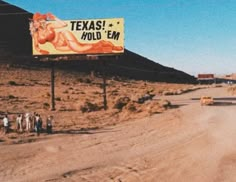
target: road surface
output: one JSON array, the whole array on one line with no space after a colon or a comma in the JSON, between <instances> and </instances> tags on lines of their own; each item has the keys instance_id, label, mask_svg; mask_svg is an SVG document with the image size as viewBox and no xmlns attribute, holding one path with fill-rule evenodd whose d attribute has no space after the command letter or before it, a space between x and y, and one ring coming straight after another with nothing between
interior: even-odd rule
<instances>
[{"instance_id":1,"label":"road surface","mask_svg":"<svg viewBox=\"0 0 236 182\"><path fill-rule=\"evenodd\" d=\"M100 130L94 130L72 134L57 134L26 143L10 145L0 143L0 181L22 182L29 181L79 181L104 182L108 181L127 182L155 182L159 181L168 182L209 182L236 181L236 98L228 93L226 87L203 89L177 96L163 96L163 98L170 100L176 107L161 114L157 114L146 118L134 120L118 125L104 128ZM213 96L217 103L213 106L201 106L199 102L199 97L203 95Z\"/></svg>"}]
</instances>

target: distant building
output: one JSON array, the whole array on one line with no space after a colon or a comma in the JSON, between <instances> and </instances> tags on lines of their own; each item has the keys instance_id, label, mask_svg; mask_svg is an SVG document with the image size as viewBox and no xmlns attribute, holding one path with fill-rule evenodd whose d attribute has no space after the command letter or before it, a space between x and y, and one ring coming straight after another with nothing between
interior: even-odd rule
<instances>
[{"instance_id":1,"label":"distant building","mask_svg":"<svg viewBox=\"0 0 236 182\"><path fill-rule=\"evenodd\" d=\"M229 74L222 76L217 79L217 83L222 83L231 84L235 84L236 82L236 74L232 73L234 74Z\"/></svg>"},{"instance_id":2,"label":"distant building","mask_svg":"<svg viewBox=\"0 0 236 182\"><path fill-rule=\"evenodd\" d=\"M197 79L200 84L212 84L216 82L216 80L214 74L198 74L198 75Z\"/></svg>"}]
</instances>

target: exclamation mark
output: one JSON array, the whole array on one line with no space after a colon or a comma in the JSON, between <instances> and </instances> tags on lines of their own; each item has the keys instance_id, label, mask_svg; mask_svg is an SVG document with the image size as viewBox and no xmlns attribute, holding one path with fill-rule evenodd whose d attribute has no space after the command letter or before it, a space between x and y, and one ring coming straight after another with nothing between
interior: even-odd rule
<instances>
[{"instance_id":1,"label":"exclamation mark","mask_svg":"<svg viewBox=\"0 0 236 182\"><path fill-rule=\"evenodd\" d=\"M103 21L103 31L105 28L105 21Z\"/></svg>"}]
</instances>

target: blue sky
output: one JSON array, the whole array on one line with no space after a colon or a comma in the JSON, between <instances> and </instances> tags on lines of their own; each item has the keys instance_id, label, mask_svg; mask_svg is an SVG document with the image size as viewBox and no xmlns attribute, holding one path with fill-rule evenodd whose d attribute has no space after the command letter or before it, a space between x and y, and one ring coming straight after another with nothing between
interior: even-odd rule
<instances>
[{"instance_id":1,"label":"blue sky","mask_svg":"<svg viewBox=\"0 0 236 182\"><path fill-rule=\"evenodd\" d=\"M123 17L125 20L125 47L130 50L161 64L181 70L192 75L196 75L199 73L206 73L225 74L236 73L236 0L143 0L65 0L6 0L4 1L13 4L33 13L38 12L44 13L51 12L62 19L79 19L102 18L116 18Z\"/></svg>"}]
</instances>

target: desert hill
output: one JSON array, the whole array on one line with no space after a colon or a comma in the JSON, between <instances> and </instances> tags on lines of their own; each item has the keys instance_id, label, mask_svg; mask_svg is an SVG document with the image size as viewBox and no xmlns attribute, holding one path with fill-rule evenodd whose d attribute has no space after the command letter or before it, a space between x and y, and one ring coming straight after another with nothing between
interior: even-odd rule
<instances>
[{"instance_id":1,"label":"desert hill","mask_svg":"<svg viewBox=\"0 0 236 182\"><path fill-rule=\"evenodd\" d=\"M29 35L29 18L32 17L32 14L20 8L4 2L0 0L0 20L1 24L0 33L0 55L3 56L8 56L11 54L18 54L16 55L26 54L31 52L31 46L29 46L31 43L31 38Z\"/></svg>"},{"instance_id":2,"label":"desert hill","mask_svg":"<svg viewBox=\"0 0 236 182\"><path fill-rule=\"evenodd\" d=\"M105 65L106 74L110 76L116 76L129 78L139 80L157 81L175 83L195 83L196 79L192 76L188 74L173 68L166 67L126 49L125 50L125 54L115 57L106 57L104 61L102 57L98 58L98 60L89 60L92 59L85 56L74 56L66 57L67 60L70 59L70 61L61 61L56 63L57 68L70 71L73 70L89 73L93 71L96 73L102 73L104 69L103 61L107 63ZM31 56L32 46L31 37L29 31L29 20L32 16L32 13L26 11L18 7L12 5L0 0L0 21L3 26L0 30L0 51L0 63L5 64L9 64L20 67L25 66L29 68L37 66L44 67L44 66L48 67L51 63L42 63Z\"/></svg>"}]
</instances>

